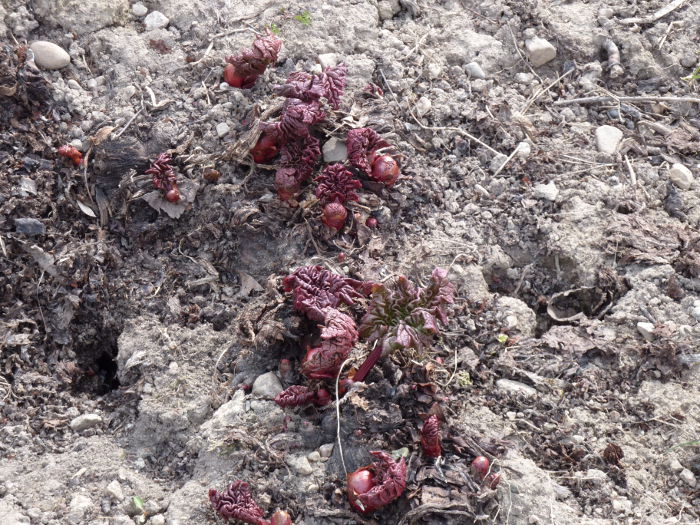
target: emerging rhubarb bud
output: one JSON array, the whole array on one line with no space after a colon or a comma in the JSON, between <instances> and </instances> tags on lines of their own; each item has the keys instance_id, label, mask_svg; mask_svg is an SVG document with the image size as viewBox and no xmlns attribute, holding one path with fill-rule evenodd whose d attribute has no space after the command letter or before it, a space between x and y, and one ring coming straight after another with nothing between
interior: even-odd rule
<instances>
[{"instance_id":1,"label":"emerging rhubarb bud","mask_svg":"<svg viewBox=\"0 0 700 525\"><path fill-rule=\"evenodd\" d=\"M241 481L234 481L225 491L221 492L214 489L209 489L209 499L215 511L224 519L235 519L251 525L270 525L263 517L263 511L256 503L252 497L248 483Z\"/></svg>"},{"instance_id":2,"label":"emerging rhubarb bud","mask_svg":"<svg viewBox=\"0 0 700 525\"><path fill-rule=\"evenodd\" d=\"M174 170L170 164L172 159L171 155L167 153L161 153L152 164L151 168L145 171L146 174L152 175L152 183L154 187L162 192L164 198L170 202L175 203L179 201L181 196L177 184L177 177Z\"/></svg>"},{"instance_id":3,"label":"emerging rhubarb bud","mask_svg":"<svg viewBox=\"0 0 700 525\"><path fill-rule=\"evenodd\" d=\"M427 456L435 458L440 457L442 453L440 433L439 430L439 420L437 415L431 415L424 423L421 433L421 443L423 451Z\"/></svg>"},{"instance_id":4,"label":"emerging rhubarb bud","mask_svg":"<svg viewBox=\"0 0 700 525\"><path fill-rule=\"evenodd\" d=\"M333 202L326 205L323 210L322 221L325 225L336 230L340 230L344 226L348 213L346 208L341 204L337 202Z\"/></svg>"},{"instance_id":5,"label":"emerging rhubarb bud","mask_svg":"<svg viewBox=\"0 0 700 525\"><path fill-rule=\"evenodd\" d=\"M370 465L363 467L348 475L347 482L347 489L349 501L352 507L360 513L367 514L379 509L400 497L406 487L406 464L403 456L398 463L387 453L379 451L369 452L378 459Z\"/></svg>"},{"instance_id":6,"label":"emerging rhubarb bud","mask_svg":"<svg viewBox=\"0 0 700 525\"><path fill-rule=\"evenodd\" d=\"M270 521L270 525L293 525L291 518L288 512L279 510L272 514Z\"/></svg>"},{"instance_id":7,"label":"emerging rhubarb bud","mask_svg":"<svg viewBox=\"0 0 700 525\"><path fill-rule=\"evenodd\" d=\"M471 471L472 475L480 481L486 477L489 472L490 464L489 460L484 456L478 456L471 462Z\"/></svg>"},{"instance_id":8,"label":"emerging rhubarb bud","mask_svg":"<svg viewBox=\"0 0 700 525\"><path fill-rule=\"evenodd\" d=\"M394 184L400 175L400 170L397 162L391 155L381 155L375 159L372 165L371 177L387 186L390 186Z\"/></svg>"},{"instance_id":9,"label":"emerging rhubarb bud","mask_svg":"<svg viewBox=\"0 0 700 525\"><path fill-rule=\"evenodd\" d=\"M259 36L253 43L252 49L247 49L236 55L229 56L226 60L228 63L224 70L224 80L233 87L248 89L254 85L258 78L265 70L268 65L274 63L277 59L282 44L281 40L268 30L267 36Z\"/></svg>"},{"instance_id":10,"label":"emerging rhubarb bud","mask_svg":"<svg viewBox=\"0 0 700 525\"><path fill-rule=\"evenodd\" d=\"M278 155L279 151L279 145L275 136L270 133L263 133L258 140L255 146L250 151L254 161L257 163L264 163L268 162Z\"/></svg>"}]
</instances>

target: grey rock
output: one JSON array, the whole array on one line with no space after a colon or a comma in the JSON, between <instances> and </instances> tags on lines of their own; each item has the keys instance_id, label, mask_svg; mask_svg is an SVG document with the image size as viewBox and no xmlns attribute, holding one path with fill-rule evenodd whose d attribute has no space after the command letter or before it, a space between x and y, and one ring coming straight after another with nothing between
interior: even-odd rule
<instances>
[{"instance_id":1,"label":"grey rock","mask_svg":"<svg viewBox=\"0 0 700 525\"><path fill-rule=\"evenodd\" d=\"M678 473L679 473L684 470L684 466L680 463L678 459L674 458L669 462L669 467L673 472Z\"/></svg>"},{"instance_id":2,"label":"grey rock","mask_svg":"<svg viewBox=\"0 0 700 525\"><path fill-rule=\"evenodd\" d=\"M107 495L116 501L121 502L124 498L123 491L121 485L118 480L114 480L108 484L105 491Z\"/></svg>"},{"instance_id":3,"label":"grey rock","mask_svg":"<svg viewBox=\"0 0 700 525\"><path fill-rule=\"evenodd\" d=\"M216 130L218 137L222 138L228 134L230 129L227 123L223 122L216 124Z\"/></svg>"},{"instance_id":4,"label":"grey rock","mask_svg":"<svg viewBox=\"0 0 700 525\"><path fill-rule=\"evenodd\" d=\"M652 341L654 338L653 332L655 328L654 324L647 322L637 322L637 329L642 336L648 341Z\"/></svg>"},{"instance_id":5,"label":"grey rock","mask_svg":"<svg viewBox=\"0 0 700 525\"><path fill-rule=\"evenodd\" d=\"M37 219L31 218L19 218L14 220L16 232L27 235L43 235L45 232L45 227L43 223Z\"/></svg>"},{"instance_id":6,"label":"grey rock","mask_svg":"<svg viewBox=\"0 0 700 525\"><path fill-rule=\"evenodd\" d=\"M266 399L272 399L283 390L281 383L277 376L274 372L268 372L257 377L252 386L252 395Z\"/></svg>"},{"instance_id":7,"label":"grey rock","mask_svg":"<svg viewBox=\"0 0 700 525\"><path fill-rule=\"evenodd\" d=\"M35 63L39 68L49 70L56 70L66 67L71 61L69 54L62 48L56 44L46 41L35 41L29 47L33 51Z\"/></svg>"},{"instance_id":8,"label":"grey rock","mask_svg":"<svg viewBox=\"0 0 700 525\"><path fill-rule=\"evenodd\" d=\"M294 470L298 474L304 476L309 476L315 471L305 456L297 455L291 455L286 458L286 462L288 466Z\"/></svg>"},{"instance_id":9,"label":"grey rock","mask_svg":"<svg viewBox=\"0 0 700 525\"><path fill-rule=\"evenodd\" d=\"M132 5L131 10L134 16L140 17L144 17L148 12L148 10L141 2L137 2Z\"/></svg>"},{"instance_id":10,"label":"grey rock","mask_svg":"<svg viewBox=\"0 0 700 525\"><path fill-rule=\"evenodd\" d=\"M668 173L669 179L679 188L685 190L689 189L694 180L692 172L685 165L678 163L674 163Z\"/></svg>"},{"instance_id":11,"label":"grey rock","mask_svg":"<svg viewBox=\"0 0 700 525\"><path fill-rule=\"evenodd\" d=\"M534 67L539 67L551 61L556 57L557 51L555 47L551 43L544 39L539 37L534 37L525 41L526 52L529 59Z\"/></svg>"},{"instance_id":12,"label":"grey rock","mask_svg":"<svg viewBox=\"0 0 700 525\"><path fill-rule=\"evenodd\" d=\"M517 394L522 394L526 396L533 396L537 394L537 390L532 387L516 381L505 379L498 379L496 383L497 388L506 392Z\"/></svg>"},{"instance_id":13,"label":"grey rock","mask_svg":"<svg viewBox=\"0 0 700 525\"><path fill-rule=\"evenodd\" d=\"M327 458L331 457L335 444L333 443L327 443L320 446L319 449L320 456L323 458Z\"/></svg>"},{"instance_id":14,"label":"grey rock","mask_svg":"<svg viewBox=\"0 0 700 525\"><path fill-rule=\"evenodd\" d=\"M486 75L481 66L476 62L470 62L463 67L467 73L471 78L480 79L485 79Z\"/></svg>"},{"instance_id":15,"label":"grey rock","mask_svg":"<svg viewBox=\"0 0 700 525\"><path fill-rule=\"evenodd\" d=\"M123 515L119 515L112 518L111 517L110 525L134 525L137 523L133 520L128 516Z\"/></svg>"},{"instance_id":16,"label":"grey rock","mask_svg":"<svg viewBox=\"0 0 700 525\"><path fill-rule=\"evenodd\" d=\"M169 20L164 14L158 11L153 11L144 18L144 23L146 31L150 31L156 29L164 28L168 26Z\"/></svg>"},{"instance_id":17,"label":"grey rock","mask_svg":"<svg viewBox=\"0 0 700 525\"><path fill-rule=\"evenodd\" d=\"M338 61L338 55L335 53L326 53L318 55L318 61L322 68L333 67L337 65Z\"/></svg>"},{"instance_id":18,"label":"grey rock","mask_svg":"<svg viewBox=\"0 0 700 525\"><path fill-rule=\"evenodd\" d=\"M614 154L616 151L623 137L622 131L615 127L608 125L604 125L597 128L595 134L597 147L600 152L607 154Z\"/></svg>"},{"instance_id":19,"label":"grey rock","mask_svg":"<svg viewBox=\"0 0 700 525\"><path fill-rule=\"evenodd\" d=\"M536 324L536 316L533 310L525 303L517 298L504 296L499 298L497 303L500 316L504 318L504 323L509 330L518 330L523 336L528 337L534 335Z\"/></svg>"},{"instance_id":20,"label":"grey rock","mask_svg":"<svg viewBox=\"0 0 700 525\"><path fill-rule=\"evenodd\" d=\"M319 452L317 451L313 451L307 455L307 459L311 462L318 462L321 460L321 456Z\"/></svg>"},{"instance_id":21,"label":"grey rock","mask_svg":"<svg viewBox=\"0 0 700 525\"><path fill-rule=\"evenodd\" d=\"M538 198L543 199L550 201L555 201L559 192L553 180L547 184L538 184L534 186L533 191L534 195Z\"/></svg>"},{"instance_id":22,"label":"grey rock","mask_svg":"<svg viewBox=\"0 0 700 525\"><path fill-rule=\"evenodd\" d=\"M417 117L422 117L430 111L432 104L429 98L423 96L415 103L414 110Z\"/></svg>"},{"instance_id":23,"label":"grey rock","mask_svg":"<svg viewBox=\"0 0 700 525\"><path fill-rule=\"evenodd\" d=\"M87 512L93 505L92 500L86 496L81 494L76 494L78 495L74 495L69 504L69 519L74 521L83 517Z\"/></svg>"},{"instance_id":24,"label":"grey rock","mask_svg":"<svg viewBox=\"0 0 700 525\"><path fill-rule=\"evenodd\" d=\"M324 162L328 163L339 162L344 162L347 158L347 147L345 142L334 137L333 137L324 143L322 149Z\"/></svg>"},{"instance_id":25,"label":"grey rock","mask_svg":"<svg viewBox=\"0 0 700 525\"><path fill-rule=\"evenodd\" d=\"M166 521L165 522L165 517L161 514L156 514L149 519L148 524L151 525L165 525Z\"/></svg>"},{"instance_id":26,"label":"grey rock","mask_svg":"<svg viewBox=\"0 0 700 525\"><path fill-rule=\"evenodd\" d=\"M74 431L79 432L94 427L98 425L103 421L102 417L96 414L85 414L79 416L75 418L70 422L70 426Z\"/></svg>"},{"instance_id":27,"label":"grey rock","mask_svg":"<svg viewBox=\"0 0 700 525\"><path fill-rule=\"evenodd\" d=\"M460 290L464 291L468 300L474 303L482 301L490 297L488 285L483 275L482 269L476 265L471 265L463 266L459 264L453 264L450 273L450 279Z\"/></svg>"},{"instance_id":28,"label":"grey rock","mask_svg":"<svg viewBox=\"0 0 700 525\"><path fill-rule=\"evenodd\" d=\"M694 473L685 467L679 474L679 478L685 482L689 486L692 488L696 487L697 483L697 480Z\"/></svg>"}]
</instances>

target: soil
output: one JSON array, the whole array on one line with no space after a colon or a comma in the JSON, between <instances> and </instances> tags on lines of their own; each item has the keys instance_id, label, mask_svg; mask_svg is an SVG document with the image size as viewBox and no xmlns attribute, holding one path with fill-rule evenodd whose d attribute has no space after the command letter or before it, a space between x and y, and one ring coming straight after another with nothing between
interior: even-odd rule
<instances>
[{"instance_id":1,"label":"soil","mask_svg":"<svg viewBox=\"0 0 700 525\"><path fill-rule=\"evenodd\" d=\"M276 509L287 509L297 524L609 524L700 524L700 183L700 125L697 81L683 80L698 67L700 2L494 0L489 2L408 0L236 1L198 0L143 1L147 12L161 11L169 25L146 31L143 14L125 0L1 1L0 16L0 522L4 524L221 524L207 500L208 491L244 479L267 517ZM355 279L387 283L398 274L425 284L435 266L446 268L457 290L447 325L428 350L398 352L383 358L364 383L324 408L280 409L271 399L284 386L306 382L297 372L312 325L296 311L280 283L295 268L314 263ZM259 115L281 103L273 88L295 70L321 72L320 64L347 63L349 77L341 106L315 132L321 140L344 139L348 128L372 127L400 152L401 178L390 189L366 180L344 230L336 234L323 224L311 183L292 204L279 201L274 190L274 168L255 167L237 153ZM371 449L405 456L409 475L403 496L372 515L353 512L345 495L345 473L368 463ZM269 27L284 41L280 57L249 91L222 85L225 57L244 48ZM183 201L169 206L143 171L163 151L172 153ZM25 46L38 39L53 42L69 52L71 64L57 71L32 68ZM420 453L420 431L424 417L441 414L444 456L436 462ZM468 468L473 457L487 454L501 483L484 483ZM556 48L556 57L540 66L528 45L537 36ZM595 137L604 124L623 132L609 154ZM56 152L70 143L87 158L79 167ZM361 340L346 367L358 366L370 348ZM692 174L681 181L670 168L682 163ZM350 310L359 319L368 304L364 298ZM292 373L277 370L282 357L292 360ZM221 174L215 183L203 177L213 168ZM379 221L376 230L363 225L369 215ZM652 16L669 3L675 9Z\"/></svg>"}]
</instances>

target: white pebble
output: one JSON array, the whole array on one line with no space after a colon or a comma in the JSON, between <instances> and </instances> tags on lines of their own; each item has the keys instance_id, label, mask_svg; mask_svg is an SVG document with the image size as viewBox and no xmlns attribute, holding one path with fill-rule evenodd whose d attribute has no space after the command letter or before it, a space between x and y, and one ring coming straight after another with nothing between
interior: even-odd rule
<instances>
[{"instance_id":1,"label":"white pebble","mask_svg":"<svg viewBox=\"0 0 700 525\"><path fill-rule=\"evenodd\" d=\"M132 12L135 16L139 17L143 17L148 13L148 9L140 2L137 2L132 5Z\"/></svg>"},{"instance_id":2,"label":"white pebble","mask_svg":"<svg viewBox=\"0 0 700 525\"><path fill-rule=\"evenodd\" d=\"M669 171L669 179L679 188L685 190L689 189L694 179L692 172L688 168L682 164L678 163L674 163Z\"/></svg>"},{"instance_id":3,"label":"white pebble","mask_svg":"<svg viewBox=\"0 0 700 525\"><path fill-rule=\"evenodd\" d=\"M328 443L321 445L319 448L319 452L322 458L329 458L332 454L334 447L334 443Z\"/></svg>"},{"instance_id":4,"label":"white pebble","mask_svg":"<svg viewBox=\"0 0 700 525\"><path fill-rule=\"evenodd\" d=\"M144 22L146 31L167 27L169 23L169 19L162 13L158 11L153 11L144 18Z\"/></svg>"},{"instance_id":5,"label":"white pebble","mask_svg":"<svg viewBox=\"0 0 700 525\"><path fill-rule=\"evenodd\" d=\"M34 59L37 66L42 69L53 70L60 69L67 66L71 60L69 54L61 47L51 42L45 41L36 41L29 45L34 54Z\"/></svg>"},{"instance_id":6,"label":"white pebble","mask_svg":"<svg viewBox=\"0 0 700 525\"><path fill-rule=\"evenodd\" d=\"M220 138L226 136L229 132L230 129L227 123L223 122L216 124L216 130L217 134Z\"/></svg>"},{"instance_id":7,"label":"white pebble","mask_svg":"<svg viewBox=\"0 0 700 525\"><path fill-rule=\"evenodd\" d=\"M677 473L681 472L684 468L677 458L673 458L669 463L669 467L672 471Z\"/></svg>"},{"instance_id":8,"label":"white pebble","mask_svg":"<svg viewBox=\"0 0 700 525\"><path fill-rule=\"evenodd\" d=\"M536 389L522 383L516 381L505 379L500 379L496 381L496 387L504 391L515 394L521 394L527 396L533 396L537 394Z\"/></svg>"},{"instance_id":9,"label":"white pebble","mask_svg":"<svg viewBox=\"0 0 700 525\"><path fill-rule=\"evenodd\" d=\"M559 190L557 188L553 180L546 184L539 184L535 185L534 189L534 194L537 198L544 199L550 201L555 201L558 195Z\"/></svg>"},{"instance_id":10,"label":"white pebble","mask_svg":"<svg viewBox=\"0 0 700 525\"><path fill-rule=\"evenodd\" d=\"M415 105L414 109L416 114L419 118L422 117L430 111L432 104L429 98L424 96L419 99Z\"/></svg>"},{"instance_id":11,"label":"white pebble","mask_svg":"<svg viewBox=\"0 0 700 525\"><path fill-rule=\"evenodd\" d=\"M274 372L268 372L257 377L252 386L252 394L258 397L266 399L274 399L276 395L280 393L283 389L279 379Z\"/></svg>"},{"instance_id":12,"label":"white pebble","mask_svg":"<svg viewBox=\"0 0 700 525\"><path fill-rule=\"evenodd\" d=\"M539 67L551 61L556 57L557 51L555 47L551 43L544 39L539 37L535 37L525 41L526 51L529 59L534 67Z\"/></svg>"},{"instance_id":13,"label":"white pebble","mask_svg":"<svg viewBox=\"0 0 700 525\"><path fill-rule=\"evenodd\" d=\"M648 341L652 341L654 338L653 332L655 328L654 324L647 322L637 322L637 328L641 335Z\"/></svg>"},{"instance_id":14,"label":"white pebble","mask_svg":"<svg viewBox=\"0 0 700 525\"><path fill-rule=\"evenodd\" d=\"M345 142L334 137L332 137L323 145L322 150L324 162L328 163L337 162L344 162L347 158L347 147Z\"/></svg>"},{"instance_id":15,"label":"white pebble","mask_svg":"<svg viewBox=\"0 0 700 525\"><path fill-rule=\"evenodd\" d=\"M485 79L486 75L484 71L480 65L476 62L470 62L464 66L464 68L468 74L470 78L479 79Z\"/></svg>"},{"instance_id":16,"label":"white pebble","mask_svg":"<svg viewBox=\"0 0 700 525\"><path fill-rule=\"evenodd\" d=\"M693 472L686 468L685 468L680 472L679 476L686 484L693 488L697 485L697 481L695 476Z\"/></svg>"},{"instance_id":17,"label":"white pebble","mask_svg":"<svg viewBox=\"0 0 700 525\"><path fill-rule=\"evenodd\" d=\"M322 68L333 67L337 65L338 61L338 57L336 53L327 53L318 55L318 61Z\"/></svg>"},{"instance_id":18,"label":"white pebble","mask_svg":"<svg viewBox=\"0 0 700 525\"><path fill-rule=\"evenodd\" d=\"M597 147L600 152L608 154L614 154L616 151L623 137L623 134L621 130L613 126L608 125L604 125L597 128L595 134Z\"/></svg>"},{"instance_id":19,"label":"white pebble","mask_svg":"<svg viewBox=\"0 0 700 525\"><path fill-rule=\"evenodd\" d=\"M75 418L70 422L70 426L74 431L79 432L98 425L103 421L101 416L94 414L85 414L79 416Z\"/></svg>"},{"instance_id":20,"label":"white pebble","mask_svg":"<svg viewBox=\"0 0 700 525\"><path fill-rule=\"evenodd\" d=\"M106 494L118 502L121 502L124 498L123 491L121 485L118 480L114 480L108 484L106 488Z\"/></svg>"},{"instance_id":21,"label":"white pebble","mask_svg":"<svg viewBox=\"0 0 700 525\"><path fill-rule=\"evenodd\" d=\"M311 475L314 471L308 460L305 456L299 456L291 455L286 458L286 464L290 467L300 475L305 476Z\"/></svg>"},{"instance_id":22,"label":"white pebble","mask_svg":"<svg viewBox=\"0 0 700 525\"><path fill-rule=\"evenodd\" d=\"M524 159L530 156L531 152L531 146L529 142L523 141L518 144L517 151L516 155L520 158Z\"/></svg>"}]
</instances>

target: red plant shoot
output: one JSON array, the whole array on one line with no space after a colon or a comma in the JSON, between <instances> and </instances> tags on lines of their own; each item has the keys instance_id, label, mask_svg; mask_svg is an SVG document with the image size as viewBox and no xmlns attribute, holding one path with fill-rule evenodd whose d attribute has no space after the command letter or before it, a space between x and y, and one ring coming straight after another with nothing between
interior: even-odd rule
<instances>
[{"instance_id":1,"label":"red plant shoot","mask_svg":"<svg viewBox=\"0 0 700 525\"><path fill-rule=\"evenodd\" d=\"M490 463L487 457L483 456L477 456L471 463L471 469L472 475L481 481L486 477L489 472Z\"/></svg>"},{"instance_id":2,"label":"red plant shoot","mask_svg":"<svg viewBox=\"0 0 700 525\"><path fill-rule=\"evenodd\" d=\"M268 162L278 155L279 151L279 146L275 136L271 133L263 133L258 140L255 146L250 151L254 161L257 163L264 163Z\"/></svg>"},{"instance_id":3,"label":"red plant shoot","mask_svg":"<svg viewBox=\"0 0 700 525\"><path fill-rule=\"evenodd\" d=\"M258 78L265 70L267 66L277 61L277 58L283 42L268 29L267 35L258 37L253 43L251 49L247 49L236 55L232 55L226 58L227 64L224 71L224 78L227 83L233 87L248 89L254 85Z\"/></svg>"},{"instance_id":4,"label":"red plant shoot","mask_svg":"<svg viewBox=\"0 0 700 525\"><path fill-rule=\"evenodd\" d=\"M321 344L317 347L309 349L303 361L301 370L303 374L311 379L335 379L342 363L348 356L358 338L358 334L354 320L348 315L334 308L324 308L325 322L321 330Z\"/></svg>"},{"instance_id":5,"label":"red plant shoot","mask_svg":"<svg viewBox=\"0 0 700 525\"><path fill-rule=\"evenodd\" d=\"M436 458L441 456L442 454L441 440L439 426L439 420L437 415L431 415L424 423L421 433L421 445L424 453L429 457Z\"/></svg>"},{"instance_id":6,"label":"red plant shoot","mask_svg":"<svg viewBox=\"0 0 700 525\"><path fill-rule=\"evenodd\" d=\"M214 510L224 519L235 519L251 525L269 525L269 522L263 518L263 511L255 502L252 497L248 483L241 481L234 481L225 491L220 492L215 489L209 489L209 499Z\"/></svg>"},{"instance_id":7,"label":"red plant shoot","mask_svg":"<svg viewBox=\"0 0 700 525\"><path fill-rule=\"evenodd\" d=\"M371 177L387 186L392 186L397 180L400 174L399 166L396 160L390 155L382 155L373 160L372 167Z\"/></svg>"},{"instance_id":8,"label":"red plant shoot","mask_svg":"<svg viewBox=\"0 0 700 525\"><path fill-rule=\"evenodd\" d=\"M335 202L343 204L347 201L356 201L360 198L354 191L362 187L361 182L355 178L351 172L341 164L337 163L326 166L319 176L315 180L317 187L315 193L316 196L322 204L326 204Z\"/></svg>"},{"instance_id":9,"label":"red plant shoot","mask_svg":"<svg viewBox=\"0 0 700 525\"><path fill-rule=\"evenodd\" d=\"M83 157L81 152L74 147L69 145L65 145L58 148L57 152L59 155L72 161L75 166L80 165Z\"/></svg>"},{"instance_id":10,"label":"red plant shoot","mask_svg":"<svg viewBox=\"0 0 700 525\"><path fill-rule=\"evenodd\" d=\"M346 143L350 164L371 178L388 186L394 185L400 174L398 162L392 156L381 152L390 148L390 144L370 128L359 128L348 131Z\"/></svg>"},{"instance_id":11,"label":"red plant shoot","mask_svg":"<svg viewBox=\"0 0 700 525\"><path fill-rule=\"evenodd\" d=\"M278 394L274 400L277 405L283 408L302 406L313 403L319 406L323 406L330 402L330 398L329 394L325 389L313 390L308 387L301 385L293 385Z\"/></svg>"},{"instance_id":12,"label":"red plant shoot","mask_svg":"<svg viewBox=\"0 0 700 525\"><path fill-rule=\"evenodd\" d=\"M288 512L279 510L272 514L270 521L270 525L293 525L291 518Z\"/></svg>"},{"instance_id":13,"label":"red plant shoot","mask_svg":"<svg viewBox=\"0 0 700 525\"><path fill-rule=\"evenodd\" d=\"M179 201L181 196L177 184L177 177L170 163L172 159L170 154L166 153L161 153L153 163L151 167L144 173L152 175L152 184L156 189L160 190L166 200L170 202L175 203Z\"/></svg>"},{"instance_id":14,"label":"red plant shoot","mask_svg":"<svg viewBox=\"0 0 700 525\"><path fill-rule=\"evenodd\" d=\"M322 222L327 226L335 230L338 230L342 229L346 221L348 213L346 208L341 204L337 202L332 202L324 206L322 216Z\"/></svg>"},{"instance_id":15,"label":"red plant shoot","mask_svg":"<svg viewBox=\"0 0 700 525\"><path fill-rule=\"evenodd\" d=\"M367 466L363 467L348 475L347 482L347 489L349 501L352 507L360 513L368 514L381 508L399 498L405 489L406 483L406 463L403 457L397 462L387 453L379 451L369 452L378 460Z\"/></svg>"}]
</instances>

